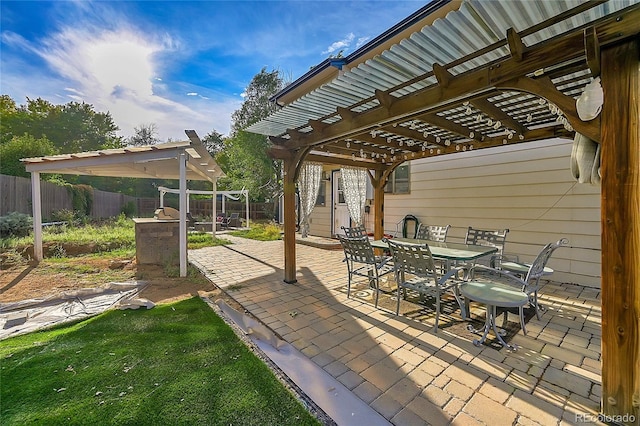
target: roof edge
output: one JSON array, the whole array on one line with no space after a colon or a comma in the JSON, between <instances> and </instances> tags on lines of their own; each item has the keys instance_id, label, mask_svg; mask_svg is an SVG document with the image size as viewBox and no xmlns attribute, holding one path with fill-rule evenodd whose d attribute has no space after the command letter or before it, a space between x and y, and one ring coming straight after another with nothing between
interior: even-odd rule
<instances>
[{"instance_id":1,"label":"roof edge","mask_svg":"<svg viewBox=\"0 0 640 426\"><path fill-rule=\"evenodd\" d=\"M445 13L458 8L463 0L434 0L422 7L404 19L342 59L345 66L348 65L378 50L382 51L389 47L386 45L395 37L439 11L448 5L454 6L447 9ZM285 105L298 98L294 94L300 88L317 80L321 80L315 84L319 86L328 79L340 70L332 65L336 58L327 58L314 67L271 97L270 101L279 103L283 101ZM431 21L435 20L438 16L434 16ZM427 25L431 22L427 22L423 25ZM308 88L305 92L310 92Z\"/></svg>"}]
</instances>

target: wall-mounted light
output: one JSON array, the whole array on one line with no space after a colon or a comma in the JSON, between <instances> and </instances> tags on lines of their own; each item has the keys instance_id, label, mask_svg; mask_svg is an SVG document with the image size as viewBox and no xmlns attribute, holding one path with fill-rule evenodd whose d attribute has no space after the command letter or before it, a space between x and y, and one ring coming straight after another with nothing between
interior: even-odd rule
<instances>
[{"instance_id":1,"label":"wall-mounted light","mask_svg":"<svg viewBox=\"0 0 640 426\"><path fill-rule=\"evenodd\" d=\"M323 171L322 174L322 179L326 181L329 181L330 180L330 176L328 171Z\"/></svg>"}]
</instances>

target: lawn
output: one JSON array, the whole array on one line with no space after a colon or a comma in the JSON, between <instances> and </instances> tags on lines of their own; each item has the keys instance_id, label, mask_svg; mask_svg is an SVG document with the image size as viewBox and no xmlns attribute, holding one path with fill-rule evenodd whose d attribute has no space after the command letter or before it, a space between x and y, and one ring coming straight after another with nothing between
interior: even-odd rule
<instances>
[{"instance_id":1,"label":"lawn","mask_svg":"<svg viewBox=\"0 0 640 426\"><path fill-rule=\"evenodd\" d=\"M200 298L192 298L172 304L160 305L150 310L128 311L111 311L75 324L0 341L0 397L2 401L0 415L3 425L46 424L133 424L138 425L169 424L246 425L305 425L320 424L276 377L270 369L238 338L230 327Z\"/></svg>"}]
</instances>

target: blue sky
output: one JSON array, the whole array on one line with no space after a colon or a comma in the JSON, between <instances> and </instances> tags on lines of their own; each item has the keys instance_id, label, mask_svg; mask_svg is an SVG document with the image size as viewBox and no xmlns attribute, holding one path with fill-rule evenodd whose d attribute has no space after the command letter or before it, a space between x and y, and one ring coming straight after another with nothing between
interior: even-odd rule
<instances>
[{"instance_id":1,"label":"blue sky","mask_svg":"<svg viewBox=\"0 0 640 426\"><path fill-rule=\"evenodd\" d=\"M185 140L184 129L195 129L201 137L214 129L228 135L231 115L242 104L242 93L253 77L263 68L280 70L289 81L297 78L329 56L343 50L345 56L422 7L426 2L416 1L164 1L2 1L0 5L0 93L9 95L19 104L26 104L26 98L44 98L56 104L78 101L90 102L97 111L110 112L123 137L130 136L137 125L155 123L160 139Z\"/></svg>"}]
</instances>

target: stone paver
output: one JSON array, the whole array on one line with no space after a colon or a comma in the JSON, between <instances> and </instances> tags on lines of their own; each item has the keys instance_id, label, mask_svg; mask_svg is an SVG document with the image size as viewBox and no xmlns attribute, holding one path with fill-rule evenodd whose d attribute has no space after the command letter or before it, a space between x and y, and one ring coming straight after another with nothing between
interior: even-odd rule
<instances>
[{"instance_id":1,"label":"stone paver","mask_svg":"<svg viewBox=\"0 0 640 426\"><path fill-rule=\"evenodd\" d=\"M431 316L424 323L374 306L356 297L345 298L346 268L341 250L329 250L297 244L298 284L283 283L284 250L282 241L260 242L229 236L234 244L228 247L212 247L190 251L189 258L214 284L223 289L256 318L298 349L396 426L409 425L489 425L576 424L577 414L597 418L601 393L600 360L601 319L600 290L553 282L544 283L540 291L540 301L546 308L540 320L532 318L527 325L527 336L520 332L510 340L520 347L516 352L474 346L471 341L452 335L443 327L435 335ZM443 315L441 321L459 321L459 317Z\"/></svg>"}]
</instances>

